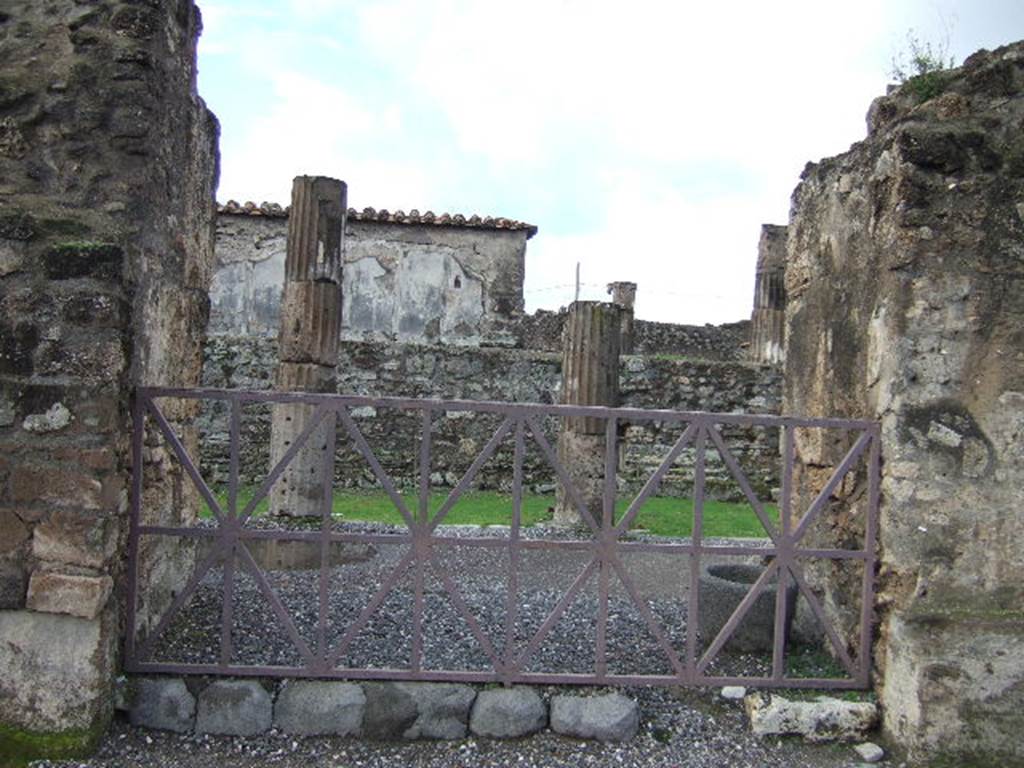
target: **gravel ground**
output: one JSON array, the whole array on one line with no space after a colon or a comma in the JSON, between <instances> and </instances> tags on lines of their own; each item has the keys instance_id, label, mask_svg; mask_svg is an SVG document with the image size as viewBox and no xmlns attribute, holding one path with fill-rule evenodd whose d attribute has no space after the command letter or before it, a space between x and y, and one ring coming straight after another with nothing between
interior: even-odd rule
<instances>
[{"instance_id":1,"label":"gravel ground","mask_svg":"<svg viewBox=\"0 0 1024 768\"><path fill-rule=\"evenodd\" d=\"M628 744L603 744L564 738L547 730L523 739L504 741L474 738L453 742L382 743L339 738L295 738L275 733L255 738L184 736L134 728L120 721L114 725L95 757L87 761L37 762L34 768L183 768L237 768L267 765L283 768L316 766L326 768L428 766L434 768L471 768L517 766L670 766L684 768L846 768L858 764L856 755L848 745L809 745L795 739L759 739L747 731L741 705L720 700L715 690L626 689L622 692L639 700L642 714L641 732ZM542 692L546 697L558 689L546 688Z\"/></svg>"},{"instance_id":2,"label":"gravel ground","mask_svg":"<svg viewBox=\"0 0 1024 768\"><path fill-rule=\"evenodd\" d=\"M460 537L506 538L507 530L452 526L438 530L450 542L439 548L438 557L483 632L500 654L504 644L510 558L507 548L458 545ZM586 551L520 550L517 611L512 640L516 649L525 647L591 558ZM622 552L621 558L637 590L681 659L685 649L689 558L684 555ZM423 664L430 669L489 670L491 662L451 600L438 574L428 567L424 573ZM410 567L353 642L338 666L354 668L409 667L410 658L415 569ZM234 590L234 664L301 667L302 660L248 571L237 569ZM218 661L223 582L219 566L208 573L186 607L159 640L152 658L157 661L181 663L214 663ZM598 578L596 569L527 664L526 672L594 672L595 620L598 610ZM609 671L616 674L672 674L672 666L646 622L618 579L611 577L607 637ZM375 544L375 556L330 569L327 643L332 649L406 553L407 544ZM315 650L317 642L319 570L267 571L267 579L291 615L300 636ZM753 675L765 673L769 655L730 657L722 654L708 673ZM347 523L345 531L392 535L401 531L389 526ZM523 538L559 538L568 535L558 529L524 528Z\"/></svg>"},{"instance_id":3,"label":"gravel ground","mask_svg":"<svg viewBox=\"0 0 1024 768\"><path fill-rule=\"evenodd\" d=\"M335 738L295 738L274 732L253 739L185 735L139 730L118 718L94 759L82 762L38 762L37 767L121 768L232 768L236 766L437 766L675 766L721 768L831 768L858 764L850 746L805 744L797 739L761 739L749 733L741 704L720 699L718 690L643 687L620 689L640 702L641 732L628 745L607 745L564 738L548 731L511 742L473 738L458 742L385 743ZM444 547L442 560L483 629L501 652L509 559L506 549L463 546ZM523 552L519 568L520 607L514 637L519 646L533 634L588 561L584 553ZM184 613L173 622L153 655L154 660L186 662L217 661L221 602L221 570L215 569L206 577ZM253 578L239 570L235 588L235 663L298 664L299 656L274 619ZM638 588L679 653L685 641L688 561L686 556L624 555ZM342 666L403 666L408 665L413 588L410 570L342 660ZM425 583L424 665L452 669L489 669L490 663L476 642L452 642L470 634L437 578L428 573ZM597 591L594 575L527 667L529 671L592 671ZM404 553L404 547L375 545L375 557L331 568L328 641L333 645ZM609 671L617 673L664 673L671 668L622 587L612 587L609 600ZM315 648L318 571L270 571L267 577L292 615L299 632ZM745 655L725 658L713 671L761 675L769 659ZM446 537L507 536L507 531L450 526L439 531ZM346 524L347 531L394 533L395 528L368 524ZM523 537L559 537L559 532L524 528ZM544 697L580 689L539 687Z\"/></svg>"}]
</instances>

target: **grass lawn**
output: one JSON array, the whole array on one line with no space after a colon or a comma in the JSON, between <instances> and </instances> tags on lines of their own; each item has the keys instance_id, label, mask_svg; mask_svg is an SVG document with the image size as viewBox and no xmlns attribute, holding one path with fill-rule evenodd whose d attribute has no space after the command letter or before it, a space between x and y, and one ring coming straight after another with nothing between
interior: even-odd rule
<instances>
[{"instance_id":1,"label":"grass lawn","mask_svg":"<svg viewBox=\"0 0 1024 768\"><path fill-rule=\"evenodd\" d=\"M692 535L693 503L691 499L656 497L648 499L635 518L631 527L645 529L652 534L677 537ZM472 491L463 494L446 516L443 522L450 524L505 525L511 523L512 503L510 495L488 491ZM335 489L332 514L348 520L368 521L402 525L403 517L383 491L362 491ZM767 537L750 505L706 500L704 504L704 535L715 537ZM552 518L549 509L555 502L554 496L524 494L522 509L522 525L532 525ZM432 492L430 508L432 515L447 499L447 492ZM418 496L413 493L403 493L403 497L410 512L415 515L418 508ZM616 508L616 520L621 519L633 498L629 497L619 499ZM239 510L251 500L255 488L240 488ZM778 512L776 506L766 505L766 510L774 523L778 525ZM265 498L257 507L256 514L266 514L267 504ZM226 492L220 492L217 500L226 508Z\"/></svg>"}]
</instances>

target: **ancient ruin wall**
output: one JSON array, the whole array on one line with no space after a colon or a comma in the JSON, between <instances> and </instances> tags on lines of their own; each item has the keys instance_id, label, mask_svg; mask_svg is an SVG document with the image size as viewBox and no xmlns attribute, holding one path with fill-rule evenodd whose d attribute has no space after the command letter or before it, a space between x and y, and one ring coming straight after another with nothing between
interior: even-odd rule
<instances>
[{"instance_id":1,"label":"ancient ruin wall","mask_svg":"<svg viewBox=\"0 0 1024 768\"><path fill-rule=\"evenodd\" d=\"M136 383L191 384L198 382L211 272L217 125L195 91L195 42L201 22L193 3L22 1L5 2L0 18L0 218L0 610L0 760L83 750L94 742L110 714L124 590L124 549L127 527L131 387ZM182 495L182 478L163 449L154 444L148 454L148 477L164 489L176 485ZM189 443L195 440L187 408L167 414ZM169 588L176 569L169 556L156 588ZM152 517L170 521L171 509L153 505Z\"/></svg>"},{"instance_id":2,"label":"ancient ruin wall","mask_svg":"<svg viewBox=\"0 0 1024 768\"><path fill-rule=\"evenodd\" d=\"M558 403L561 383L560 355L511 349L405 345L361 342L341 342L338 369L338 393L355 395ZM626 407L724 412L779 413L782 373L768 366L629 356L622 358L620 373L620 403ZM204 386L271 390L277 352L275 339L217 336L207 342ZM352 413L384 466L405 486L414 487L418 476L415 467L418 421L406 422L393 410L358 408ZM436 466L449 468L432 478L434 485L452 487L459 481L459 467L465 468L498 427L494 420L446 415L433 438ZM621 467L623 490L636 490L655 471L679 435L668 428L647 429L633 426L626 430ZM731 445L756 490L767 500L778 483L778 438L764 430L726 430ZM209 408L202 423L204 476L216 482L227 482L227 411ZM265 475L270 410L244 421L242 450L243 482L253 484ZM341 450L336 465L339 485L376 488L376 480L357 455ZM536 452L526 455L523 480L533 492L553 493L555 478L551 469ZM483 467L481 478L484 488L511 489L511 453L505 452ZM708 493L713 497L739 499L739 490L720 461L708 466ZM686 495L692 490L692 471L687 454L665 484L664 492ZM552 439L558 420L550 420Z\"/></svg>"},{"instance_id":3,"label":"ancient ruin wall","mask_svg":"<svg viewBox=\"0 0 1024 768\"><path fill-rule=\"evenodd\" d=\"M788 246L784 411L797 414L878 418L882 421L884 470L880 538L878 678L887 732L910 747L915 761L1007 765L1024 757L1020 735L1024 708L1024 439L1024 44L979 53L941 78L941 93L924 101L914 82L871 105L868 138L847 153L807 167L793 197ZM844 446L809 440L797 444L805 482L836 464ZM832 610L841 614L852 585L818 572ZM858 521L836 519L818 529L819 538L837 540L857 533ZM841 489L863 505L862 476Z\"/></svg>"},{"instance_id":4,"label":"ancient ruin wall","mask_svg":"<svg viewBox=\"0 0 1024 768\"><path fill-rule=\"evenodd\" d=\"M751 324L746 320L718 325L688 325L641 320L634 320L633 329L634 353L640 355L656 355L714 361L742 361L747 359ZM566 318L566 311L539 310L533 314L523 316L516 325L517 346L533 351L560 352L562 331Z\"/></svg>"},{"instance_id":5,"label":"ancient ruin wall","mask_svg":"<svg viewBox=\"0 0 1024 768\"><path fill-rule=\"evenodd\" d=\"M343 272L342 338L353 340L387 340L512 346L512 323L523 312L523 283L526 242L536 229L520 222L457 219L444 224L433 218L411 220L407 215L350 210L345 231L345 266ZM217 228L217 268L212 287L211 333L276 335L279 323L287 222L283 209L267 206L220 213Z\"/></svg>"}]
</instances>

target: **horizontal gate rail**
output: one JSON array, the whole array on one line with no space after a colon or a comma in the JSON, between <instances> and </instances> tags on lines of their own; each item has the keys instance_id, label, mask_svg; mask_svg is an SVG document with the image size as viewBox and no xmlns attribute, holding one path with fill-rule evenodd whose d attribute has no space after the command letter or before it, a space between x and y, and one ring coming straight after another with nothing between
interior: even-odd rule
<instances>
[{"instance_id":1,"label":"horizontal gate rail","mask_svg":"<svg viewBox=\"0 0 1024 768\"><path fill-rule=\"evenodd\" d=\"M820 688L863 688L869 686L880 470L880 427L872 421L618 408L202 389L139 387L134 402L126 667L130 672L515 683L698 685L740 684L769 687ZM321 424L327 424L322 515L318 530L284 530L250 527L257 507ZM345 437L367 462L405 520L407 530L390 533L332 530L333 449ZM238 500L242 405L259 404L307 404L316 410L307 424L242 509ZM332 544L403 545L408 549L338 639L329 641L329 549ZM160 400L171 399L225 402L230 408L230 464L226 503L219 502L161 408ZM213 515L212 526L151 525L143 523L146 420L176 458ZM305 638L248 547L261 540L319 543L319 582L315 639ZM450 535L440 526L496 449L510 439L513 443L511 523L507 537ZM224 568L218 663L171 663L151 658L158 642L195 593L206 575L219 563ZM438 510L430 513L431 429L440 414L465 411L505 417ZM420 414L418 501L407 506L350 413L359 407L390 408ZM208 550L154 626L144 633L138 622L141 538L173 537L207 542ZM592 416L606 421L603 506L593 517L540 425L549 418ZM523 464L527 447L534 446L553 470L589 531L589 538L530 538L522 536ZM482 626L438 553L453 546L506 550L509 558L503 632L492 638ZM356 637L378 613L399 581L411 574L413 595L409 665L386 669L338 666ZM297 665L249 665L234 661L235 583L244 572L253 582L303 662ZM536 631L523 644L512 641L519 609L521 554L533 551L576 552L584 566ZM684 451L693 451L693 533L689 539L625 541L622 537ZM533 672L527 666L571 604L594 578L597 584L593 673ZM703 533L707 451L718 454L768 535L763 545L705 540ZM686 427L617 522L614 517L619 427L623 422L675 424ZM763 557L768 563L715 638L699 638L701 563L710 556ZM473 643L488 661L487 670L426 669L423 658L425 582L430 574L470 631L460 642ZM782 435L780 525L776 528L719 430L725 425L779 429ZM639 554L680 556L680 578L688 582L685 636L677 648L633 581L624 556ZM609 597L614 579L663 654L672 674L620 674L608 670ZM856 660L830 622L801 561L810 558L862 562ZM773 578L777 584L770 674L749 676L716 674L711 666ZM830 649L848 677L791 677L786 674L787 585L791 582L821 625ZM797 428L832 428L850 434L851 446L806 510L795 510L794 479ZM803 540L851 471L864 464L867 482L862 546L847 549L807 545Z\"/></svg>"}]
</instances>

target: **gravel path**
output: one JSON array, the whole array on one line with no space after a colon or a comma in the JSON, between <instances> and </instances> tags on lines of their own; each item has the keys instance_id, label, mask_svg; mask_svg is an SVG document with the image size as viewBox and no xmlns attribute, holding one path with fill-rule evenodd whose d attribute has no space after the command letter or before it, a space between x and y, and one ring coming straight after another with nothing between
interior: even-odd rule
<instances>
[{"instance_id":1,"label":"gravel path","mask_svg":"<svg viewBox=\"0 0 1024 768\"><path fill-rule=\"evenodd\" d=\"M499 655L504 649L510 559L508 548L461 545L456 542L466 537L506 539L507 530L452 526L438 530L449 541L438 549L438 559L483 632ZM514 649L524 648L592 558L588 551L560 550L520 550L518 569L518 598L512 638ZM423 662L425 669L490 670L493 664L449 595L437 570L424 569ZM411 663L415 568L409 568L344 654L338 666L353 668L408 668ZM624 551L620 557L641 597L679 657L684 658L689 560L686 556ZM302 667L301 655L280 625L252 575L239 566L234 582L234 664ZM210 570L187 605L156 644L153 660L178 663L216 663L219 659L223 572L218 566ZM593 673L598 605L598 574L595 568L579 593L525 666L527 672ZM407 544L374 544L374 556L334 567L329 572L327 643L333 649L408 551ZM614 674L673 674L672 664L619 579L611 577L607 637L609 671ZM319 570L279 570L265 572L268 580L290 614L298 632L312 650L317 647ZM768 655L721 658L709 669L710 673L753 675L767 671ZM405 531L390 526L347 523L345 531L388 535ZM563 531L535 527L523 529L524 538L562 538Z\"/></svg>"}]
</instances>

